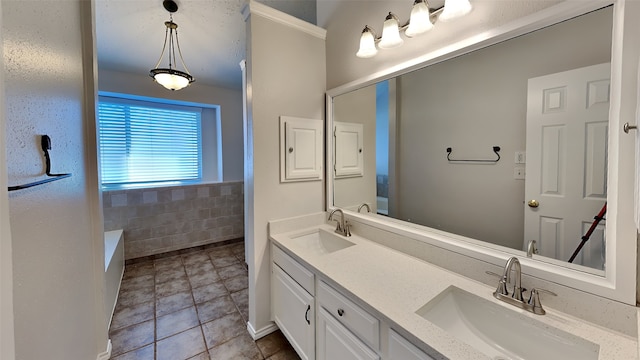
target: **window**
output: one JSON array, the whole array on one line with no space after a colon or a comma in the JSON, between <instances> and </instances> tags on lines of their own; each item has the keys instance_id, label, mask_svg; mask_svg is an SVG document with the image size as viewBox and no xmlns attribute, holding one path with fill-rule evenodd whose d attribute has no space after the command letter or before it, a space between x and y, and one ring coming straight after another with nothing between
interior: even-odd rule
<instances>
[{"instance_id":1,"label":"window","mask_svg":"<svg viewBox=\"0 0 640 360\"><path fill-rule=\"evenodd\" d=\"M99 129L99 141L102 182L103 186L112 187L160 182L177 181L183 182L198 181L202 180L202 153L201 126L202 108L187 106L182 106L104 96L100 96L98 109Z\"/></svg>"}]
</instances>

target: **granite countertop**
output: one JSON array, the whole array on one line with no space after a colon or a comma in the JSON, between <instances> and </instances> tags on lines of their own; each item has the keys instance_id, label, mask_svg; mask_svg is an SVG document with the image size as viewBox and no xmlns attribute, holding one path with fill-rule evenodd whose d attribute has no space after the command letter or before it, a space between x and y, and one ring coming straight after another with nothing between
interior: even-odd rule
<instances>
[{"instance_id":1,"label":"granite countertop","mask_svg":"<svg viewBox=\"0 0 640 360\"><path fill-rule=\"evenodd\" d=\"M490 359L488 357L415 313L419 309L443 291L452 285L506 308L505 311L514 311L553 327L572 334L599 345L599 359L637 359L637 339L592 324L547 307L545 316L535 315L495 299L492 295L494 288L438 267L405 254L383 246L354 234L347 239L355 245L327 254L320 253L298 241L296 236L324 229L333 232L333 227L327 224L314 225L307 221L300 224L296 230L291 224L270 226L270 239L286 252L322 277L328 279L343 291L365 303L377 312L386 321L395 328L400 328L446 357L453 359Z\"/></svg>"}]
</instances>

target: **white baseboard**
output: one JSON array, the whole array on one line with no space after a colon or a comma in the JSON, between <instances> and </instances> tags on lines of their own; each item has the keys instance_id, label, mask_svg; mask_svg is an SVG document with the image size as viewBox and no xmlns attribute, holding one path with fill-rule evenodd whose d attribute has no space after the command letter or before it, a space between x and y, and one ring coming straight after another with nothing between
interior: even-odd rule
<instances>
[{"instance_id":1,"label":"white baseboard","mask_svg":"<svg viewBox=\"0 0 640 360\"><path fill-rule=\"evenodd\" d=\"M97 359L98 360L106 360L110 359L112 350L112 344L110 339L108 339L107 346L107 348L105 352L98 354Z\"/></svg>"},{"instance_id":2,"label":"white baseboard","mask_svg":"<svg viewBox=\"0 0 640 360\"><path fill-rule=\"evenodd\" d=\"M278 330L279 329L277 325L273 322L272 322L268 325L258 330L255 330L250 322L247 322L247 329L253 340L257 340L261 338Z\"/></svg>"}]
</instances>

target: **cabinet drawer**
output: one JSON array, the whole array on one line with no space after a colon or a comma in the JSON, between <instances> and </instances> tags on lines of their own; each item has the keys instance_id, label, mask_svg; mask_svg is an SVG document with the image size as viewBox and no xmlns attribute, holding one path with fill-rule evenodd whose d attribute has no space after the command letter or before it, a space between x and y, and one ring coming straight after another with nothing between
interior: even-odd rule
<instances>
[{"instance_id":1,"label":"cabinet drawer","mask_svg":"<svg viewBox=\"0 0 640 360\"><path fill-rule=\"evenodd\" d=\"M375 350L379 350L379 320L372 316L350 300L322 281L319 282L317 300L320 306L324 308L330 313L341 323L355 334L369 346Z\"/></svg>"},{"instance_id":2,"label":"cabinet drawer","mask_svg":"<svg viewBox=\"0 0 640 360\"><path fill-rule=\"evenodd\" d=\"M314 287L314 274L305 268L295 260L275 245L271 244L272 254L272 261L280 267L309 293L313 296L315 292Z\"/></svg>"}]
</instances>

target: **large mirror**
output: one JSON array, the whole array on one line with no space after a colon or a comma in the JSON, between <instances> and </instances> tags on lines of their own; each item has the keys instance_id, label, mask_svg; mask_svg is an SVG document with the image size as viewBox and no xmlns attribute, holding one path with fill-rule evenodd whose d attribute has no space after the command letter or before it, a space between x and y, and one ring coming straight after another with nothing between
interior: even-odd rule
<instances>
[{"instance_id":1,"label":"large mirror","mask_svg":"<svg viewBox=\"0 0 640 360\"><path fill-rule=\"evenodd\" d=\"M608 131L613 15L612 5L515 38L333 97L333 206L393 219L446 232L491 247L535 252L540 259L601 276L605 276L607 247L604 229L606 225Z\"/></svg>"}]
</instances>

